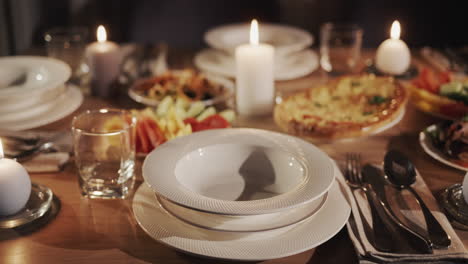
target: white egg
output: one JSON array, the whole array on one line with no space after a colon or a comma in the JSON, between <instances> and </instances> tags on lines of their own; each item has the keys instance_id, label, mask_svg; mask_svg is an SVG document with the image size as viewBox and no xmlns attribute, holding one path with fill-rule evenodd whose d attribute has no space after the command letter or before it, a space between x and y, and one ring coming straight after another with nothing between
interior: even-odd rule
<instances>
[{"instance_id":1,"label":"white egg","mask_svg":"<svg viewBox=\"0 0 468 264\"><path fill-rule=\"evenodd\" d=\"M31 182L30 177L25 168L17 162L13 160L4 158L0 158L0 216L7 216L15 214L25 207L26 204L29 199L31 191Z\"/></svg>"}]
</instances>

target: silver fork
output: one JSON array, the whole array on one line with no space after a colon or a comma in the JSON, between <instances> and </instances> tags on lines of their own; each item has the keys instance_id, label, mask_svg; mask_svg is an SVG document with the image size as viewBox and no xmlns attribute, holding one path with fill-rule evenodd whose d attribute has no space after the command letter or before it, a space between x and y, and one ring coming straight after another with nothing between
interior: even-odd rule
<instances>
[{"instance_id":1,"label":"silver fork","mask_svg":"<svg viewBox=\"0 0 468 264\"><path fill-rule=\"evenodd\" d=\"M384 222L382 218L383 214L383 209L380 205L380 213L378 210L378 206L372 198L371 190L364 184L362 180L361 169L361 158L360 154L352 153L347 153L346 158L345 177L348 185L354 189L361 189L365 194L366 198L367 198L371 213L373 230L373 236L374 246L377 250L385 252L391 252L394 248L393 239L391 235L390 231Z\"/></svg>"}]
</instances>

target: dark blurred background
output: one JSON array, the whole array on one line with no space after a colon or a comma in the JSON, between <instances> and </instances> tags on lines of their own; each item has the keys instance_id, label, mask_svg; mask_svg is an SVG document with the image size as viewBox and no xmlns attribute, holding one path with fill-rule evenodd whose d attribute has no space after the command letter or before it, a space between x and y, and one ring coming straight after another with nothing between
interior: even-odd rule
<instances>
[{"instance_id":1,"label":"dark blurred background","mask_svg":"<svg viewBox=\"0 0 468 264\"><path fill-rule=\"evenodd\" d=\"M243 0L0 0L0 55L20 54L33 47L44 46L43 35L47 29L60 26L84 26L90 29L91 35L90 41L94 40L94 32L98 24L104 24L108 30L110 39L117 42L159 43L163 41L174 47L195 48L203 48L203 33L212 27L226 23L247 22L254 18L264 22L284 23L308 30L316 37L315 46L318 41L318 31L321 24L328 21L338 21L355 22L364 29L364 47L375 47L389 35L389 29L393 20L398 19L402 25L402 37L412 48L427 45L438 47L456 47L468 44L468 23L465 6L466 0L425 1L417 0L259 0L252 1Z\"/></svg>"}]
</instances>

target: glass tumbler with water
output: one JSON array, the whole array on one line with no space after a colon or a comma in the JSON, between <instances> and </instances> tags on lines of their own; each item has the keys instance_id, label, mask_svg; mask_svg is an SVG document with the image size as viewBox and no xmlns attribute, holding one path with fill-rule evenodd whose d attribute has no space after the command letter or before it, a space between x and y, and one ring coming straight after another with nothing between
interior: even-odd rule
<instances>
[{"instance_id":1,"label":"glass tumbler with water","mask_svg":"<svg viewBox=\"0 0 468 264\"><path fill-rule=\"evenodd\" d=\"M135 151L135 134L136 118L129 112L124 110L108 109L101 109L99 110L87 111L77 116L73 119L72 126L75 160L79 175L79 184L82 195L92 198L125 198L131 193L134 183Z\"/></svg>"},{"instance_id":2,"label":"glass tumbler with water","mask_svg":"<svg viewBox=\"0 0 468 264\"><path fill-rule=\"evenodd\" d=\"M320 57L321 55L320 63L321 67L327 72L335 75L355 73L359 63L362 43L363 31L360 27L354 24L325 23L321 26L320 35Z\"/></svg>"}]
</instances>

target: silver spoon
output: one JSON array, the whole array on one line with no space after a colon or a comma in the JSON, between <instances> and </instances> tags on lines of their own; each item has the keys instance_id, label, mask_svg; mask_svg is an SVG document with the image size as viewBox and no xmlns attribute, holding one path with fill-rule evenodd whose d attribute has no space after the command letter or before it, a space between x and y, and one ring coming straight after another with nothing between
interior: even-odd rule
<instances>
[{"instance_id":1,"label":"silver spoon","mask_svg":"<svg viewBox=\"0 0 468 264\"><path fill-rule=\"evenodd\" d=\"M416 174L414 166L406 156L400 152L395 150L391 150L385 155L384 162L384 170L390 182L400 188L409 190L416 198L422 210L427 226L429 238L435 248L446 248L450 246L451 242L450 238L416 191L410 186L416 181Z\"/></svg>"}]
</instances>

